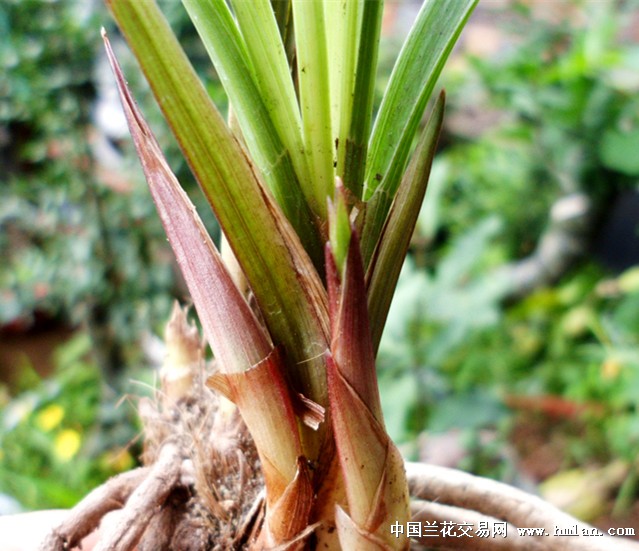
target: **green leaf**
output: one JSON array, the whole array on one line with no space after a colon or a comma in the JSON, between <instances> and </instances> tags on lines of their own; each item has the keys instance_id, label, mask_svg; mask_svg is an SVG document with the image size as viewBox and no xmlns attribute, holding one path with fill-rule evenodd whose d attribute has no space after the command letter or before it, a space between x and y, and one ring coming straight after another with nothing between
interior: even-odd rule
<instances>
[{"instance_id":1,"label":"green leaf","mask_svg":"<svg viewBox=\"0 0 639 551\"><path fill-rule=\"evenodd\" d=\"M297 63L299 90L305 151L312 180L314 200L311 206L314 212L318 214L322 220L326 220L326 197L332 197L334 188L333 147L330 110L328 60L325 33L324 8L323 1L293 0L293 14L297 44Z\"/></svg>"},{"instance_id":2,"label":"green leaf","mask_svg":"<svg viewBox=\"0 0 639 551\"><path fill-rule=\"evenodd\" d=\"M309 188L306 158L302 152L303 144L300 119L291 78L276 22L268 0L235 3L236 13L243 23L245 43L224 0L205 2L194 0L182 0L198 32L227 92L242 133L252 157L269 188L300 237L306 249L313 258L317 267L322 269L321 256L322 246L301 186Z\"/></svg>"},{"instance_id":3,"label":"green leaf","mask_svg":"<svg viewBox=\"0 0 639 551\"><path fill-rule=\"evenodd\" d=\"M292 7L291 0L269 0L277 23L279 33L284 47L289 68L294 67L295 52L295 39L293 26Z\"/></svg>"},{"instance_id":4,"label":"green leaf","mask_svg":"<svg viewBox=\"0 0 639 551\"><path fill-rule=\"evenodd\" d=\"M341 137L337 152L344 155L344 159L338 162L338 171L343 166L341 173L344 184L357 198L362 199L363 182L368 142L372 119L378 51L383 11L383 0L365 0L363 7L353 98L351 105L357 107L350 113L350 128L345 143Z\"/></svg>"},{"instance_id":5,"label":"green leaf","mask_svg":"<svg viewBox=\"0 0 639 551\"><path fill-rule=\"evenodd\" d=\"M275 345L282 345L286 350L291 379L297 390L324 407L327 402L324 362L320 355L327 348L328 322L326 293L317 273L292 228L263 186L253 166L215 108L156 4L148 1L122 0L108 0L108 4L135 54L168 121L199 183L211 204L256 297Z\"/></svg>"},{"instance_id":6,"label":"green leaf","mask_svg":"<svg viewBox=\"0 0 639 551\"><path fill-rule=\"evenodd\" d=\"M362 251L366 265L373 252L395 193L400 182L416 131L426 105L447 58L462 29L478 0L456 0L451 2L428 1L423 4L416 21L401 51L390 78L388 88L379 110L369 145L363 198L367 201L367 208L362 236Z\"/></svg>"},{"instance_id":7,"label":"green leaf","mask_svg":"<svg viewBox=\"0 0 639 551\"><path fill-rule=\"evenodd\" d=\"M336 145L337 165L336 173L339 177L343 174L345 156L344 149L350 126L353 103L353 96L359 40L359 27L361 20L362 2L358 0L339 0L324 3L324 10L326 22L326 41L329 60L329 72L331 119L333 139Z\"/></svg>"},{"instance_id":8,"label":"green leaf","mask_svg":"<svg viewBox=\"0 0 639 551\"><path fill-rule=\"evenodd\" d=\"M385 225L381 233L377 247L370 262L367 274L368 300L373 347L377 351L391 302L399 276L421 208L430 175L430 171L443 121L445 101L445 96L442 91L433 109L417 149L405 174L390 211Z\"/></svg>"},{"instance_id":9,"label":"green leaf","mask_svg":"<svg viewBox=\"0 0 639 551\"><path fill-rule=\"evenodd\" d=\"M612 130L605 133L600 145L600 154L604 165L608 168L631 176L635 176L639 175L639 129L635 129L630 131L624 132L617 130Z\"/></svg>"},{"instance_id":10,"label":"green leaf","mask_svg":"<svg viewBox=\"0 0 639 551\"><path fill-rule=\"evenodd\" d=\"M299 108L284 46L274 13L268 0L255 0L248 2L241 0L232 0L232 4L251 64L251 69L255 83L259 89L260 100L266 105L273 125L290 155L300 182L306 183L308 179L308 169L303 151L303 139Z\"/></svg>"}]
</instances>

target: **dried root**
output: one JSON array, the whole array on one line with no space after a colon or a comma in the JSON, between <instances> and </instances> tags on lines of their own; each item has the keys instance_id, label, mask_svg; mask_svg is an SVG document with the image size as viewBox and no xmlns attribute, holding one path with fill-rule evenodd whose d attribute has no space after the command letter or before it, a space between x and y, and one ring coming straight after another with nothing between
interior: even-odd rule
<instances>
[{"instance_id":1,"label":"dried root","mask_svg":"<svg viewBox=\"0 0 639 551\"><path fill-rule=\"evenodd\" d=\"M131 495L127 501L126 506L117 516L111 517L109 525L104 527L103 535L95 551L126 551L137 545L150 522L154 517L158 509L162 510L167 498L173 491L179 478L181 467L181 462L178 448L172 444L167 444L162 448L159 458L144 480Z\"/></svg>"},{"instance_id":2,"label":"dried root","mask_svg":"<svg viewBox=\"0 0 639 551\"><path fill-rule=\"evenodd\" d=\"M216 419L217 399L207 389L201 388L202 396L181 400L167 410L155 409L152 403L141 402L141 414L149 430L144 458L150 465L115 477L92 492L72 510L66 520L52 531L40 547L40 551L60 551L72 548L99 526L102 519L109 513L100 526L101 536L96 551L127 551L136 548L141 551L167 549L192 551L240 549L252 538L254 524L260 517L259 496L262 486L257 455L243 426L235 414L223 414L224 420Z\"/></svg>"},{"instance_id":3,"label":"dried root","mask_svg":"<svg viewBox=\"0 0 639 551\"><path fill-rule=\"evenodd\" d=\"M144 480L150 469L146 468L140 468L124 473L113 478L87 495L71 512L61 525L52 530L40 547L41 550L63 550L70 549L79 544L82 539L96 529L106 514L122 507L133 492Z\"/></svg>"},{"instance_id":4,"label":"dried root","mask_svg":"<svg viewBox=\"0 0 639 551\"><path fill-rule=\"evenodd\" d=\"M507 538L455 538L455 549L502 549L499 545L503 543L503 549L521 550L568 551L639 551L639 544L620 537L600 536L575 536L561 537L553 536L556 527L565 528L576 527L578 534L591 533L592 527L563 512L540 498L503 483L475 476L453 469L419 463L405 462L410 492L414 499L412 503L412 516L415 521L451 521L455 523L471 523L475 526L482 521L507 523ZM450 548L452 537L427 537L420 540L431 548ZM543 527L551 537L518 536L516 527Z\"/></svg>"}]
</instances>

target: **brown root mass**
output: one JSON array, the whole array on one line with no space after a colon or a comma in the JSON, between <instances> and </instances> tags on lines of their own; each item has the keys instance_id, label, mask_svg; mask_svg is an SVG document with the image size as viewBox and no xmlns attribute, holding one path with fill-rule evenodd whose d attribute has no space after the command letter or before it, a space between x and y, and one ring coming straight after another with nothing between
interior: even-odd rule
<instances>
[{"instance_id":1,"label":"brown root mass","mask_svg":"<svg viewBox=\"0 0 639 551\"><path fill-rule=\"evenodd\" d=\"M258 532L261 516L263 484L258 457L252 441L235 409L200 383L196 383L191 393L174 402L159 396L154 402L142 398L138 408L145 428L145 447L142 459L145 466L115 477L91 493L73 509L64 523L52 531L40 547L41 551L60 551L70 549L100 525L101 535L96 551L128 551L136 548L140 551L174 550L185 551L239 550L248 548Z\"/></svg>"}]
</instances>

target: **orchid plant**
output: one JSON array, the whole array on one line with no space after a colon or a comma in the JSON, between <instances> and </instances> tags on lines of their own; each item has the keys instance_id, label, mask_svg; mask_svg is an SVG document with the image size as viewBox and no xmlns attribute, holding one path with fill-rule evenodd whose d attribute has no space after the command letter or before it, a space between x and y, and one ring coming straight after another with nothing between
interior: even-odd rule
<instances>
[{"instance_id":1,"label":"orchid plant","mask_svg":"<svg viewBox=\"0 0 639 551\"><path fill-rule=\"evenodd\" d=\"M408 535L391 532L390 525L410 521L409 495L403 459L385 431L375 370L375 356L395 287L427 185L444 111L444 94L433 94L440 72L477 0L425 1L399 55L379 109L374 117L373 99L383 0L183 0L228 95L231 114L228 125L216 108L154 0L106 0L218 220L225 240L220 253L172 172L134 100L104 32L106 46L132 136L155 204L188 287L206 338L214 354L216 370L206 383L236 405L259 456L265 491L264 521L248 547L255 549L314 547L318 549L408 549ZM433 106L424 127L422 123L427 105Z\"/></svg>"}]
</instances>

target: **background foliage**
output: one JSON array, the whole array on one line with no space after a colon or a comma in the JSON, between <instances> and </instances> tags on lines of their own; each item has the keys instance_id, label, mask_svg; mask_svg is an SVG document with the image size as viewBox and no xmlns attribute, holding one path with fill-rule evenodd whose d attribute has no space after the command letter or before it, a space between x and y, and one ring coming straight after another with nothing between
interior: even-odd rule
<instances>
[{"instance_id":1,"label":"background foliage","mask_svg":"<svg viewBox=\"0 0 639 551\"><path fill-rule=\"evenodd\" d=\"M521 476L527 454L517 436L522 427L554 428L544 441L558 441L549 469L529 468L524 474L535 482L571 467L603 466L621 458L626 467L612 494L631 504L636 494L639 411L639 260L631 247L609 247L611 227L622 229L621 244L637 241L637 219L619 209L636 198L639 169L639 48L631 30L637 2L565 2L572 10L562 17L543 17L526 3L513 2L499 17L502 48L492 55L473 56L471 45L452 65L445 82L450 100L448 123L408 262L403 271L379 354L380 381L389 430L412 456L428 457L435 435L460 434L458 464L473 471L507 478ZM0 191L0 321L3 337L52 323L73 327L76 336L55 354L56 375L43 381L28 367L3 393L0 432L0 491L14 496L24 508L69 506L101 479L132 464L136 449L126 450L137 434L131 407L114 407L130 375L151 383L150 359L140 354L144 335L159 334L173 297L183 297L159 223L124 136L105 136L118 158L117 168L101 166L94 144L102 139L96 108L101 97L100 46L96 30L109 17L90 2L1 1L0 10L0 66L7 77L0 82L0 144L2 176ZM570 265L553 285L545 284L522 297L512 298L503 268L533 254L548 223L552 204L569 193L583 193L594 205L586 255ZM166 10L217 102L221 91L178 2L166 2ZM159 138L182 183L190 178L167 132ZM132 82L153 124L160 119L141 82Z\"/></svg>"}]
</instances>

